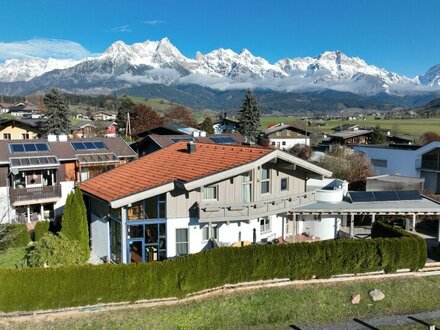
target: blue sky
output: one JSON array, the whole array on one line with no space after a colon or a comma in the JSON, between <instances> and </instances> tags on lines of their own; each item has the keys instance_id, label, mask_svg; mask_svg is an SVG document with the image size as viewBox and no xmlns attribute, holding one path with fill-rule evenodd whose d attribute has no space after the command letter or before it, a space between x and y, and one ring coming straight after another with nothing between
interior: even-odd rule
<instances>
[{"instance_id":1,"label":"blue sky","mask_svg":"<svg viewBox=\"0 0 440 330\"><path fill-rule=\"evenodd\" d=\"M0 61L10 58L29 56L81 57L102 52L114 41L122 40L129 44L146 40L158 40L166 36L185 56L194 57L197 50L203 53L222 47L238 51L246 47L255 55L261 56L272 62L285 57L316 56L326 50L340 50L351 56L358 56L370 63L411 77L423 73L432 65L440 63L440 1L434 0L273 0L187 0L119 0L27 0L2 0L2 14L0 36Z\"/></svg>"}]
</instances>

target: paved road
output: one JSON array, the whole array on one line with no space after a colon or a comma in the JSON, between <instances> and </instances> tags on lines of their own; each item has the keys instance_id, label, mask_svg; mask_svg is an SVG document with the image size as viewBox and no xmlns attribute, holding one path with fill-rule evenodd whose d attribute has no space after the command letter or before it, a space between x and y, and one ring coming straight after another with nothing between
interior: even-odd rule
<instances>
[{"instance_id":1,"label":"paved road","mask_svg":"<svg viewBox=\"0 0 440 330\"><path fill-rule=\"evenodd\" d=\"M352 330L379 329L383 326L394 326L414 324L420 324L425 325L428 330L429 324L424 320L440 319L440 309L435 311L418 313L417 314L399 315L394 315L368 319L354 319L351 321L336 324L320 325L291 325L289 329L306 330L337 330L341 329L346 330ZM435 329L440 329L438 325Z\"/></svg>"}]
</instances>

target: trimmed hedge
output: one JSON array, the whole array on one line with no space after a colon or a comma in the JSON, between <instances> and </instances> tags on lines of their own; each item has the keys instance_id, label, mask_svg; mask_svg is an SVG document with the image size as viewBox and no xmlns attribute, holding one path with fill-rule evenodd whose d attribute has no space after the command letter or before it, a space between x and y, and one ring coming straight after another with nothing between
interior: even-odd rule
<instances>
[{"instance_id":1,"label":"trimmed hedge","mask_svg":"<svg viewBox=\"0 0 440 330\"><path fill-rule=\"evenodd\" d=\"M30 233L26 224L12 224L10 225L9 225L7 230L11 232L12 234L13 239L11 243L11 247L27 247L31 240L30 237Z\"/></svg>"},{"instance_id":2,"label":"trimmed hedge","mask_svg":"<svg viewBox=\"0 0 440 330\"><path fill-rule=\"evenodd\" d=\"M332 275L346 273L359 273L383 270L390 272L404 268L415 270L423 266L426 260L421 261L421 256L426 253L426 245L422 246L416 237L404 237L402 238L382 238L367 240L333 240L305 243L278 245L249 246L238 248L227 247L210 250L176 259L142 264L114 265L109 264L96 266L89 265L15 270L6 269L0 270L0 310L5 312L81 306L91 304L180 296L225 284L278 278L309 279L313 276L320 278L328 278Z\"/></svg>"},{"instance_id":3,"label":"trimmed hedge","mask_svg":"<svg viewBox=\"0 0 440 330\"><path fill-rule=\"evenodd\" d=\"M45 234L49 232L50 224L50 222L48 221L38 221L35 226L33 231L34 241L37 241L41 239Z\"/></svg>"}]
</instances>

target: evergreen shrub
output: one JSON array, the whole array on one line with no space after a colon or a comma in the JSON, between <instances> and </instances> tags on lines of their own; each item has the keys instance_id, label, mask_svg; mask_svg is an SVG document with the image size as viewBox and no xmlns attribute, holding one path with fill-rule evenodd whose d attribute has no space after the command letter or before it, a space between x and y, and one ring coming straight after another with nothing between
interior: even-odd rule
<instances>
[{"instance_id":1,"label":"evergreen shrub","mask_svg":"<svg viewBox=\"0 0 440 330\"><path fill-rule=\"evenodd\" d=\"M6 312L22 310L32 310L78 306L93 304L170 297L181 297L186 294L226 284L278 278L289 278L293 280L309 279L315 276L319 278L327 278L337 274L370 272L384 270L391 273L399 269L409 268L414 271L423 266L426 260L426 243L411 235L399 238L380 238L368 240L333 240L304 243L273 245L255 245L238 248L226 247L218 248L166 261L123 265L78 265L44 268L32 268L20 270L0 269L0 311Z\"/></svg>"},{"instance_id":2,"label":"evergreen shrub","mask_svg":"<svg viewBox=\"0 0 440 330\"><path fill-rule=\"evenodd\" d=\"M11 247L26 247L30 242L30 234L28 228L26 224L10 224L8 227L7 231L11 234L12 240L10 246Z\"/></svg>"},{"instance_id":3,"label":"evergreen shrub","mask_svg":"<svg viewBox=\"0 0 440 330\"><path fill-rule=\"evenodd\" d=\"M37 241L41 239L45 234L49 232L50 224L50 222L48 221L38 221L35 226L33 231L33 235L34 241Z\"/></svg>"}]
</instances>

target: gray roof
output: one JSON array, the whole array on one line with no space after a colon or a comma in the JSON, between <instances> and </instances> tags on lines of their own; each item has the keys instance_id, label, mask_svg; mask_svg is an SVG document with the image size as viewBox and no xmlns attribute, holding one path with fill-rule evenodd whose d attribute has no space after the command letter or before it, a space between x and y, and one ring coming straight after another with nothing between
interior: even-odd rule
<instances>
[{"instance_id":1,"label":"gray roof","mask_svg":"<svg viewBox=\"0 0 440 330\"><path fill-rule=\"evenodd\" d=\"M346 139L354 137L368 134L372 132L371 130L349 130L345 131L340 131L328 134L327 135L331 137L338 137L344 139Z\"/></svg>"},{"instance_id":2,"label":"gray roof","mask_svg":"<svg viewBox=\"0 0 440 330\"><path fill-rule=\"evenodd\" d=\"M384 175L375 176L371 177L367 177L367 180L376 180L385 182L396 183L416 184L424 182L424 178L419 178L403 176L399 175L390 174L386 174Z\"/></svg>"},{"instance_id":3,"label":"gray roof","mask_svg":"<svg viewBox=\"0 0 440 330\"><path fill-rule=\"evenodd\" d=\"M9 158L12 157L48 156L52 155L57 157L60 161L73 160L77 159L76 155L87 154L113 153L120 158L137 158L136 154L122 138L118 137L94 137L92 138L70 139L63 142L50 142L46 139L20 140L0 140L0 163L9 163ZM46 152L20 152L11 153L9 145L15 143L48 143L50 151ZM91 150L75 150L70 142L79 142L96 141L100 141L104 143L106 147L105 152L101 149Z\"/></svg>"},{"instance_id":4,"label":"gray roof","mask_svg":"<svg viewBox=\"0 0 440 330\"><path fill-rule=\"evenodd\" d=\"M295 208L291 211L302 214L317 213L335 214L340 213L380 213L384 214L389 213L431 213L440 214L440 204L433 200L424 197L420 200L410 200L375 202L359 202L353 203L346 201L342 201L334 203L317 201L306 205L302 205Z\"/></svg>"},{"instance_id":5,"label":"gray roof","mask_svg":"<svg viewBox=\"0 0 440 330\"><path fill-rule=\"evenodd\" d=\"M304 130L306 129L299 128L295 126L286 124L277 124L265 130L264 133L266 136L274 133L280 131L287 129L295 132L301 134L305 135L309 135L312 133L311 132Z\"/></svg>"}]
</instances>

